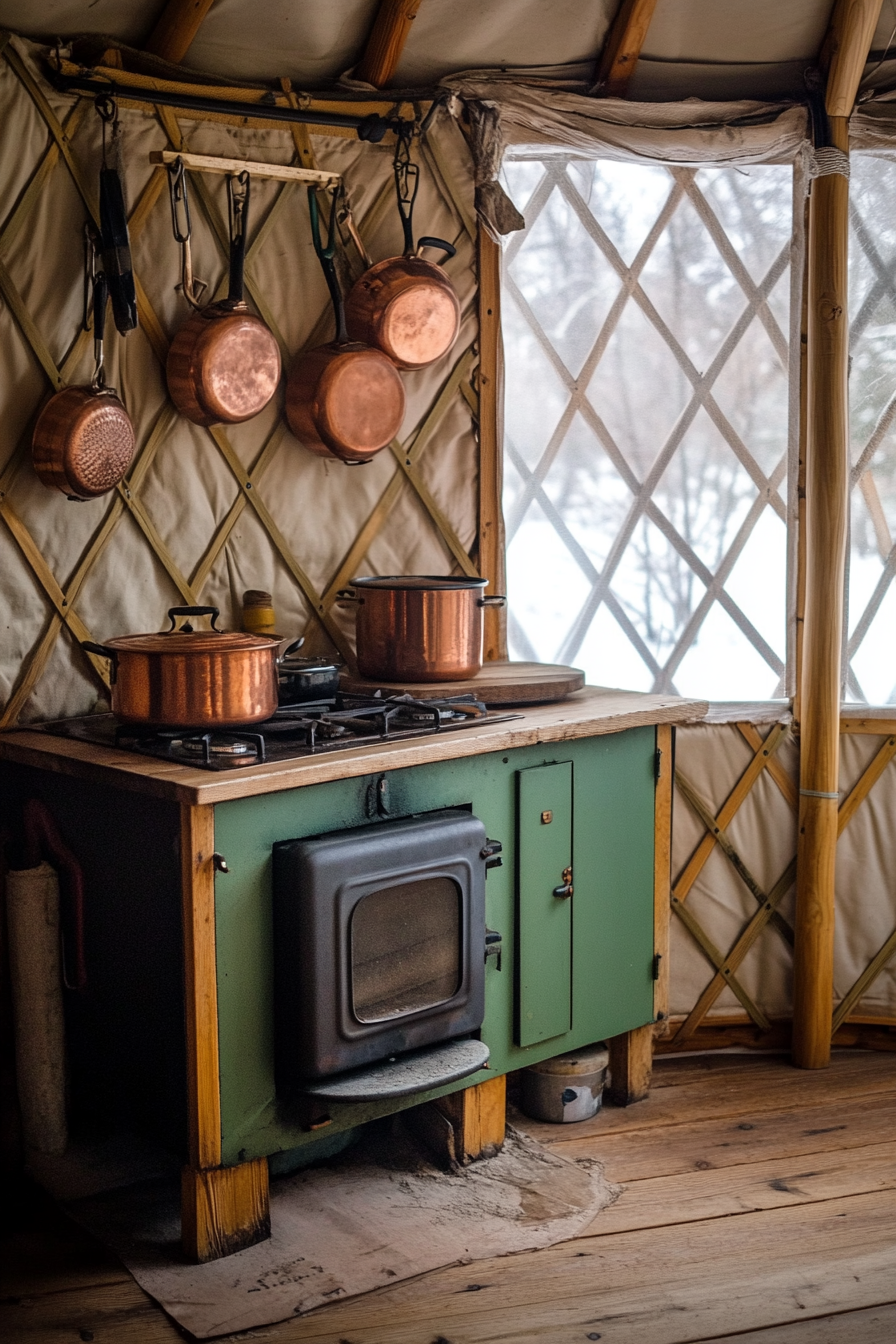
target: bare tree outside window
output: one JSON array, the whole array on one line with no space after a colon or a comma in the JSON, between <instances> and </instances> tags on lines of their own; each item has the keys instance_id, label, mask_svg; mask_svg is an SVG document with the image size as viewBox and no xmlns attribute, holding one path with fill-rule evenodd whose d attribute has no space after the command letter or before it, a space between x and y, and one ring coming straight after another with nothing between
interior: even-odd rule
<instances>
[{"instance_id":1,"label":"bare tree outside window","mask_svg":"<svg viewBox=\"0 0 896 1344\"><path fill-rule=\"evenodd\" d=\"M504 257L506 377L506 500L511 656L577 663L594 683L730 699L758 699L785 695L788 649L787 463L793 459L798 411L791 365L799 350L792 334L793 171L784 166L700 170L630 165L521 151L505 165L506 186L526 218L526 230L507 241Z\"/></svg>"}]
</instances>

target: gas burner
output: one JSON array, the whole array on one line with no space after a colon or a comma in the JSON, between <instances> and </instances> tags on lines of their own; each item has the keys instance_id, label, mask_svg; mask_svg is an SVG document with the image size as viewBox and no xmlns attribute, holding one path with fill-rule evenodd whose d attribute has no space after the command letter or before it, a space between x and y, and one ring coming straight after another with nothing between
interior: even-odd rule
<instances>
[{"instance_id":1,"label":"gas burner","mask_svg":"<svg viewBox=\"0 0 896 1344\"><path fill-rule=\"evenodd\" d=\"M234 738L229 738L216 735L206 735L202 737L192 737L172 740L171 747L189 754L228 757L254 756L258 754L254 743Z\"/></svg>"},{"instance_id":2,"label":"gas burner","mask_svg":"<svg viewBox=\"0 0 896 1344\"><path fill-rule=\"evenodd\" d=\"M118 724L111 713L41 725L46 732L215 771L256 767L264 763L297 760L318 754L472 728L482 722L501 722L521 716L491 712L471 694L453 697L414 698L408 694L392 696L343 693L334 699L281 705L270 720L245 730L199 733L187 730L136 728Z\"/></svg>"}]
</instances>

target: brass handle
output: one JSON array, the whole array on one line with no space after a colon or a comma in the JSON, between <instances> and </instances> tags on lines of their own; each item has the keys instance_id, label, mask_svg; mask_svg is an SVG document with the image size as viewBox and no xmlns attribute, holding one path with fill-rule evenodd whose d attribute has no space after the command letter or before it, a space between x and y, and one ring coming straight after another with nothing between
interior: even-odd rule
<instances>
[{"instance_id":1,"label":"brass handle","mask_svg":"<svg viewBox=\"0 0 896 1344\"><path fill-rule=\"evenodd\" d=\"M489 595L478 599L478 607L489 607L487 606L503 607L506 602L506 595Z\"/></svg>"}]
</instances>

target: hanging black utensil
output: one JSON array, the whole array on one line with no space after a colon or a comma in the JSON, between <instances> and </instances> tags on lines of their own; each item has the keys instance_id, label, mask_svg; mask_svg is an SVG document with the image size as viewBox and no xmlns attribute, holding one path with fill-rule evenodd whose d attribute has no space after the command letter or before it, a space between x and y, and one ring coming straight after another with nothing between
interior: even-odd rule
<instances>
[{"instance_id":1,"label":"hanging black utensil","mask_svg":"<svg viewBox=\"0 0 896 1344\"><path fill-rule=\"evenodd\" d=\"M133 274L125 203L121 178L117 168L108 166L106 151L106 127L114 122L113 139L117 131L117 108L112 98L102 97L96 100L96 107L103 123L103 164L100 174L100 223L102 268L105 275L111 301L114 323L119 333L125 335L138 326L136 292Z\"/></svg>"}]
</instances>

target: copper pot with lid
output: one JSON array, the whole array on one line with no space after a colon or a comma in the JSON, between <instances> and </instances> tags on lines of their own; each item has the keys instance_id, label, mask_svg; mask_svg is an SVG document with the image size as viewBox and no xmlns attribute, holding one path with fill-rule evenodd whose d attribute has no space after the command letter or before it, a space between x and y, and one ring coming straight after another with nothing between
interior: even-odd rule
<instances>
[{"instance_id":1,"label":"copper pot with lid","mask_svg":"<svg viewBox=\"0 0 896 1344\"><path fill-rule=\"evenodd\" d=\"M356 578L339 596L342 600L356 603L357 664L360 675L365 679L395 682L446 682L468 679L481 670L483 661L483 608L504 605L504 595L485 596L483 592L489 580L478 578L413 575Z\"/></svg>"},{"instance_id":2,"label":"copper pot with lid","mask_svg":"<svg viewBox=\"0 0 896 1344\"><path fill-rule=\"evenodd\" d=\"M86 230L88 266L84 327L92 294L95 358L95 369L91 384L65 388L50 398L38 417L32 437L32 460L37 475L45 486L59 490L71 500L84 501L99 497L113 489L124 476L132 460L135 449L135 437L132 423L115 389L106 385L104 367L104 335L108 290L105 274L96 270L97 241L89 225Z\"/></svg>"},{"instance_id":3,"label":"copper pot with lid","mask_svg":"<svg viewBox=\"0 0 896 1344\"><path fill-rule=\"evenodd\" d=\"M365 255L369 269L356 281L345 301L346 321L349 337L379 348L403 371L425 368L446 354L456 342L462 313L456 291L441 267L419 255L424 248L439 248L449 257L456 255L454 245L435 237L421 237L415 246L413 230L413 208L419 184L419 168L410 159L408 131L398 134L394 167L398 205L404 236L404 254L372 264Z\"/></svg>"},{"instance_id":4,"label":"copper pot with lid","mask_svg":"<svg viewBox=\"0 0 896 1344\"><path fill-rule=\"evenodd\" d=\"M336 339L299 357L287 383L286 414L291 431L305 447L319 456L336 457L349 464L367 462L395 438L405 414L405 388L393 363L382 352L362 342L349 340L342 297L334 262L337 208L333 202L326 247L321 240L317 199L313 188L309 188L309 206L314 246L323 269L334 308L336 324Z\"/></svg>"},{"instance_id":5,"label":"copper pot with lid","mask_svg":"<svg viewBox=\"0 0 896 1344\"><path fill-rule=\"evenodd\" d=\"M278 654L284 642L281 638L217 629L218 609L213 606L187 606L169 608L170 627L168 631L115 637L102 644L83 641L82 648L111 661L112 714L127 724L158 728L172 727L204 730L245 726L269 719L278 705ZM211 616L210 628L196 631L188 621L177 628L178 617Z\"/></svg>"},{"instance_id":6,"label":"copper pot with lid","mask_svg":"<svg viewBox=\"0 0 896 1344\"><path fill-rule=\"evenodd\" d=\"M166 374L170 395L179 412L193 423L205 426L246 421L261 412L275 394L281 371L280 350L265 322L250 312L242 293L250 192L249 173L227 178L230 233L229 289L227 298L203 307L198 303L192 265L191 236L192 232L185 169L179 158L168 169L174 236L182 248L182 293L195 311L173 339L167 359Z\"/></svg>"}]
</instances>

